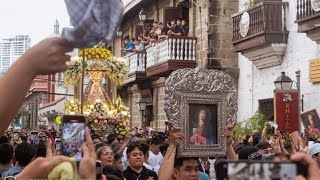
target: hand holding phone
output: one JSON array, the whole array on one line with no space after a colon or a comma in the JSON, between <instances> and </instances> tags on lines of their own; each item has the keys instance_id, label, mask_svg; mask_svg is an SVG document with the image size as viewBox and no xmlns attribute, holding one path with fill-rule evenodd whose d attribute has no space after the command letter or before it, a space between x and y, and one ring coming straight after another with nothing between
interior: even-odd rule
<instances>
[{"instance_id":1,"label":"hand holding phone","mask_svg":"<svg viewBox=\"0 0 320 180\"><path fill-rule=\"evenodd\" d=\"M62 131L62 135L61 139L62 143L61 142L62 148L61 146L62 153L63 155L71 157L75 157L78 164L81 161L82 157L82 143L83 145L85 139L84 130L86 125L85 116L79 115L65 115L61 117L63 122Z\"/></svg>"}]
</instances>

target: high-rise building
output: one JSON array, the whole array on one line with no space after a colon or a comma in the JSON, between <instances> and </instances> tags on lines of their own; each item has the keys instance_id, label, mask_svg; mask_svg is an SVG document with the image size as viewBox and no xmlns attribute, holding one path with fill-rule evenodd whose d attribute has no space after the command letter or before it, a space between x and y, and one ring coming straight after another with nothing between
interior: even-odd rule
<instances>
[{"instance_id":1,"label":"high-rise building","mask_svg":"<svg viewBox=\"0 0 320 180\"><path fill-rule=\"evenodd\" d=\"M4 73L10 66L11 65L26 51L30 46L31 39L30 39L29 35L17 35L14 37L8 38L4 38L0 40L0 73Z\"/></svg>"}]
</instances>

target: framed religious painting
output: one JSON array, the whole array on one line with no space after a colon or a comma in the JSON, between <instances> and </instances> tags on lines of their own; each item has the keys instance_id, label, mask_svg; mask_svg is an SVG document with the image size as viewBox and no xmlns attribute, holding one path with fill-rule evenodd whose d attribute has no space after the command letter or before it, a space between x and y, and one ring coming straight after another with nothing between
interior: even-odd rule
<instances>
[{"instance_id":1,"label":"framed religious painting","mask_svg":"<svg viewBox=\"0 0 320 180\"><path fill-rule=\"evenodd\" d=\"M165 110L168 120L171 121L174 126L182 129L185 138L180 144L178 148L178 156L183 157L218 157L226 155L226 139L222 135L227 125L236 121L237 105L237 94L236 87L232 78L227 73L216 70L210 70L202 68L197 68L195 69L181 69L174 72L167 78L165 86Z\"/></svg>"},{"instance_id":2,"label":"framed religious painting","mask_svg":"<svg viewBox=\"0 0 320 180\"><path fill-rule=\"evenodd\" d=\"M301 119L303 124L306 130L307 129L312 130L312 129L316 129L320 130L320 121L319 116L316 110L317 109L314 109L301 113Z\"/></svg>"}]
</instances>

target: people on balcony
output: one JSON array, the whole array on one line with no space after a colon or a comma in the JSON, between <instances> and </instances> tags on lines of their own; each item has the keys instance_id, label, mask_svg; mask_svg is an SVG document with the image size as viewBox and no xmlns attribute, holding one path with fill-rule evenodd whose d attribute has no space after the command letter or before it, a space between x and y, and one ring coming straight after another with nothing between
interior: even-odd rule
<instances>
[{"instance_id":1,"label":"people on balcony","mask_svg":"<svg viewBox=\"0 0 320 180\"><path fill-rule=\"evenodd\" d=\"M145 29L143 34L141 34L139 38L141 39L141 42L145 45L143 46L151 45L157 41L158 39L158 38L154 30L152 28L150 31L147 29Z\"/></svg>"},{"instance_id":2,"label":"people on balcony","mask_svg":"<svg viewBox=\"0 0 320 180\"><path fill-rule=\"evenodd\" d=\"M171 28L168 32L168 35L175 36L182 36L182 28L176 24L177 23L173 20L172 22L171 20Z\"/></svg>"},{"instance_id":3,"label":"people on balcony","mask_svg":"<svg viewBox=\"0 0 320 180\"><path fill-rule=\"evenodd\" d=\"M158 36L158 40L161 41L167 39L168 35L167 37L167 33L169 29L169 28L166 27L168 26L163 26L165 25L161 22L159 22L158 25L158 31L156 31L156 35Z\"/></svg>"},{"instance_id":4,"label":"people on balcony","mask_svg":"<svg viewBox=\"0 0 320 180\"><path fill-rule=\"evenodd\" d=\"M130 42L129 38L125 38L124 40L124 44L123 51L127 54L125 55L132 53L135 45L134 44L134 38L132 38Z\"/></svg>"},{"instance_id":5,"label":"people on balcony","mask_svg":"<svg viewBox=\"0 0 320 180\"><path fill-rule=\"evenodd\" d=\"M188 34L189 28L187 24L187 20L180 19L176 20L168 21L165 26L162 22L154 22L151 26L151 24L145 26L143 32L134 41L134 37L133 39L134 43L130 42L128 38L125 39L125 45L124 50L128 55L128 53L137 52L145 50L145 47L149 45L153 45L158 42L161 41L168 39L169 36L187 36Z\"/></svg>"},{"instance_id":6,"label":"people on balcony","mask_svg":"<svg viewBox=\"0 0 320 180\"><path fill-rule=\"evenodd\" d=\"M165 24L167 25L163 27L162 32L163 34L167 35L169 30L171 29L171 22L169 21Z\"/></svg>"},{"instance_id":7,"label":"people on balcony","mask_svg":"<svg viewBox=\"0 0 320 180\"><path fill-rule=\"evenodd\" d=\"M186 20L182 20L182 24L181 25L183 34L182 32L182 36L188 36L189 31L189 27Z\"/></svg>"},{"instance_id":8,"label":"people on balcony","mask_svg":"<svg viewBox=\"0 0 320 180\"><path fill-rule=\"evenodd\" d=\"M134 46L135 44L133 51L136 52L140 52L145 50L145 46L144 45L141 41L140 38L136 38L138 39L135 39L135 43Z\"/></svg>"}]
</instances>

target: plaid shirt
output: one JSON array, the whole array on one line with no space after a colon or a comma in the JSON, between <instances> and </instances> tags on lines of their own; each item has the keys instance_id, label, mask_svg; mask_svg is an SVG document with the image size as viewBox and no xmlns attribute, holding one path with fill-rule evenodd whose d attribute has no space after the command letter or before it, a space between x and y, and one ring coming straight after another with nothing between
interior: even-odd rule
<instances>
[{"instance_id":1,"label":"plaid shirt","mask_svg":"<svg viewBox=\"0 0 320 180\"><path fill-rule=\"evenodd\" d=\"M65 39L74 44L75 48L79 48L92 47L102 40L110 41L114 37L116 29L117 29L122 19L123 7L123 3L119 0L65 0L66 6L69 14L72 27L68 27L63 29L62 35Z\"/></svg>"}]
</instances>

